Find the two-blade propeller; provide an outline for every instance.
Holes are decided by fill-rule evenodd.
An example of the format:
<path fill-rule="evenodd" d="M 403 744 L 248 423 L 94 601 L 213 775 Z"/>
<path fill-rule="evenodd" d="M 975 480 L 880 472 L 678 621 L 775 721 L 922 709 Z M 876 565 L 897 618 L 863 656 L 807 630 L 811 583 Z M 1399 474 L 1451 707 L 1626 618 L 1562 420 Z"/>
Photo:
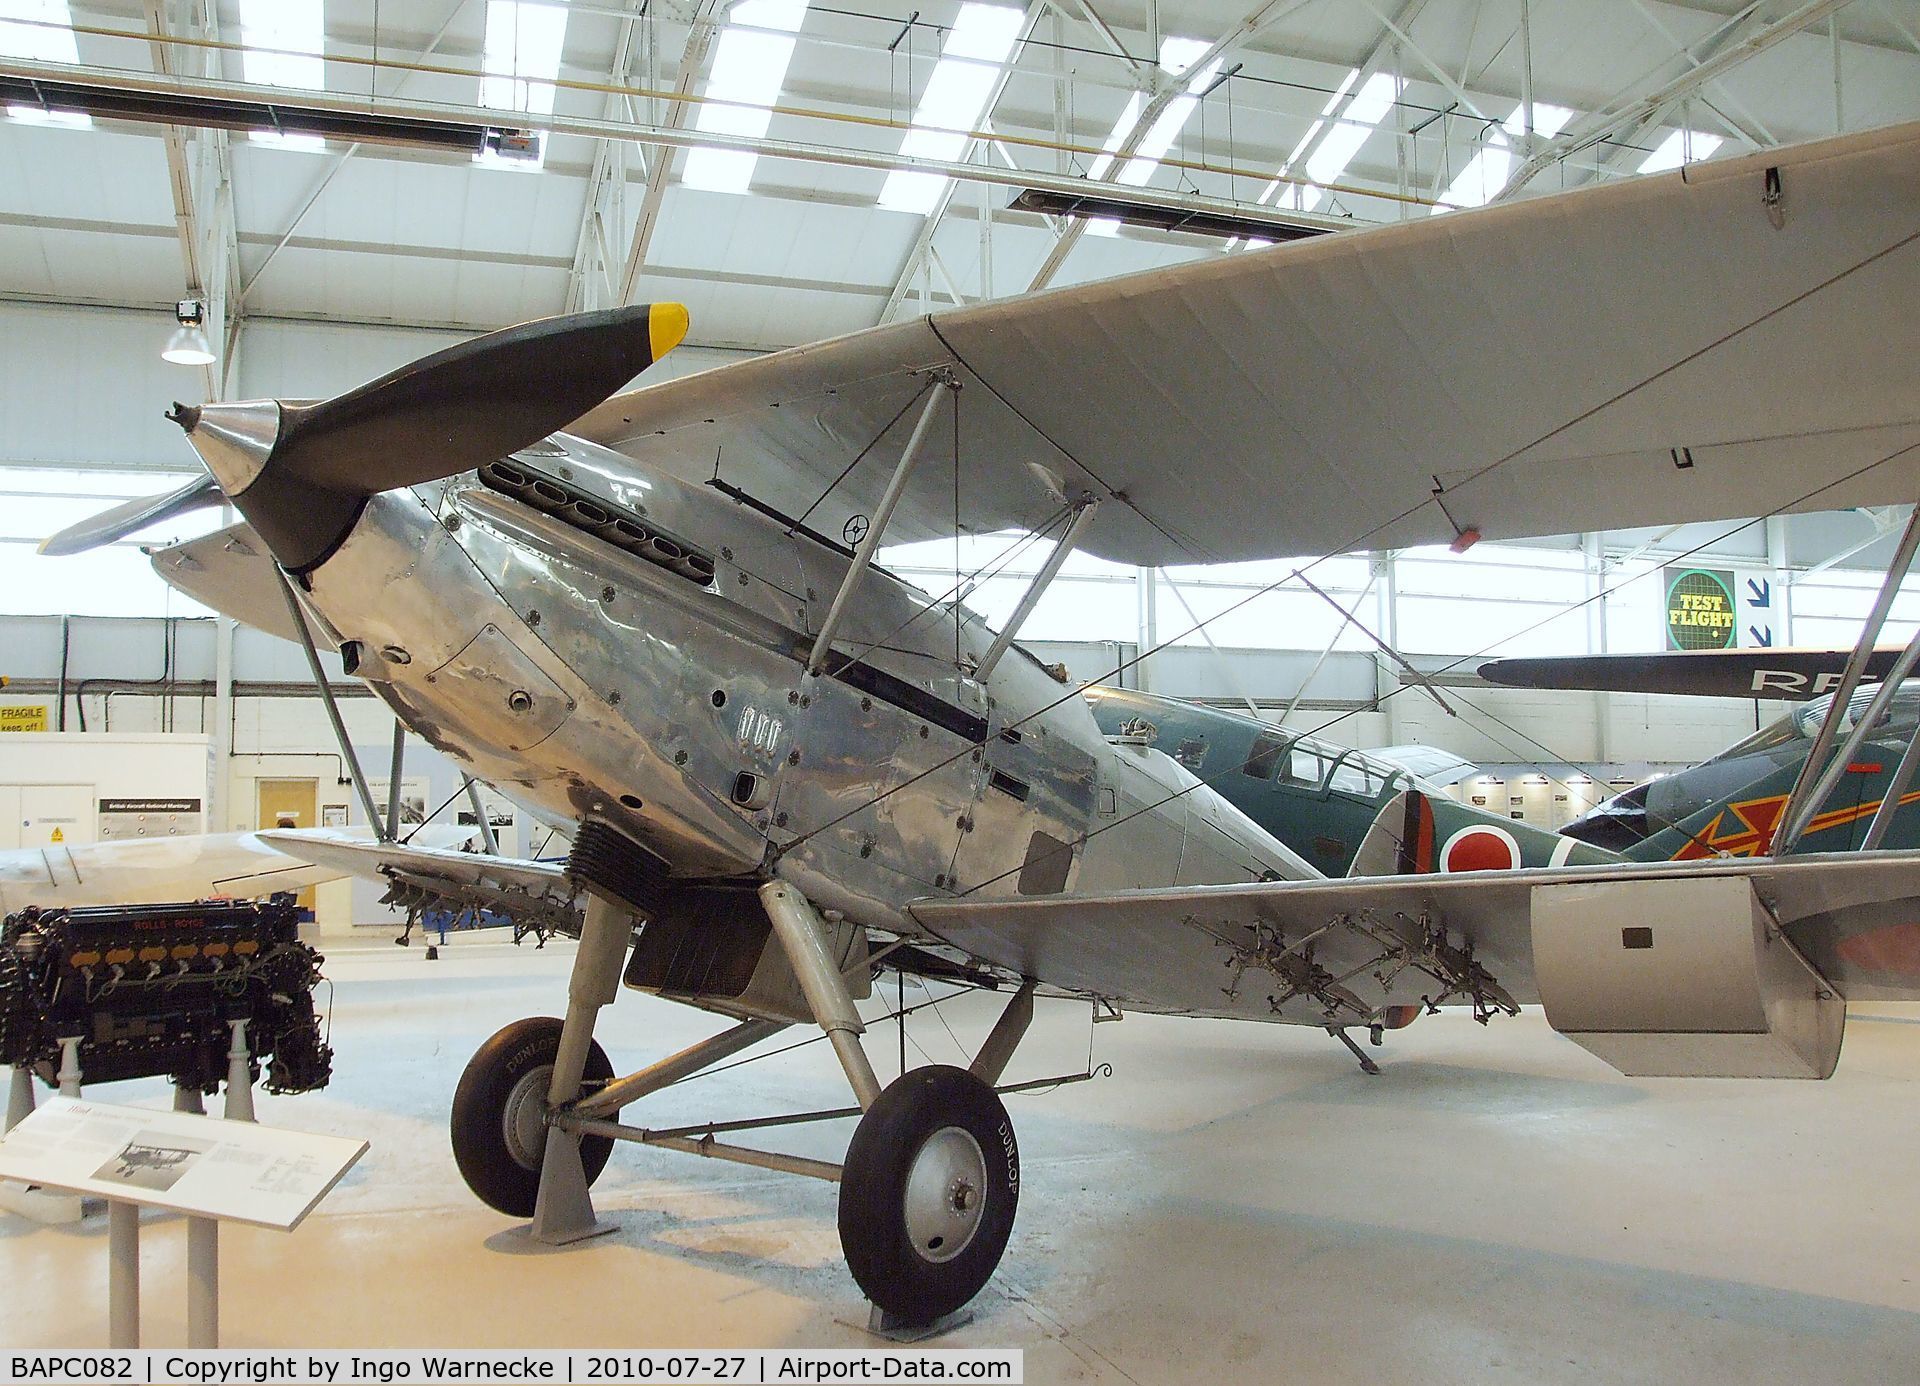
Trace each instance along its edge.
<path fill-rule="evenodd" d="M 88 518 L 43 541 L 38 552 L 50 556 L 67 556 L 115 542 L 152 525 L 184 513 L 223 504 L 225 499 L 216 480 L 211 474 L 202 476 L 171 492 L 158 496 L 139 497 Z"/>
<path fill-rule="evenodd" d="M 288 570 L 304 571 L 324 560 L 346 536 L 368 496 L 459 474 L 536 442 L 594 407 L 671 350 L 685 336 L 689 316 L 679 304 L 652 304 L 551 318 L 504 329 L 442 350 L 332 399 L 310 404 L 276 401 L 177 407 L 169 416 L 182 427 L 211 474 L 168 495 L 131 501 L 56 534 L 41 547 L 48 554 L 79 553 L 192 509 L 232 501 Z"/>

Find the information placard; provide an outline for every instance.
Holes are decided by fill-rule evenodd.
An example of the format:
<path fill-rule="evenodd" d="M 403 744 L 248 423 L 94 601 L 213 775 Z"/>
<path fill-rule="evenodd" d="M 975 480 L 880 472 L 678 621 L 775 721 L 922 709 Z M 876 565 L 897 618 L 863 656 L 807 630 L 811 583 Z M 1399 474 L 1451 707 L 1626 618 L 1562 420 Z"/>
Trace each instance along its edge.
<path fill-rule="evenodd" d="M 0 1177 L 114 1200 L 291 1231 L 369 1148 L 366 1141 L 307 1133 L 200 1115 L 56 1097 L 46 1102 L 0 1139 Z"/>

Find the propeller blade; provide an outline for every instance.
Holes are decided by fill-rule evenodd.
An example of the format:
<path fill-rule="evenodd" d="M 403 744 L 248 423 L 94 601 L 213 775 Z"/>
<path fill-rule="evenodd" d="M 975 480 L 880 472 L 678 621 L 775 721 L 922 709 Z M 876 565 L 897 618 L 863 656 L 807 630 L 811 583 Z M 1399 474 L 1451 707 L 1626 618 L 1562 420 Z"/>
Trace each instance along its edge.
<path fill-rule="evenodd" d="M 367 496 L 466 472 L 542 439 L 609 397 L 684 338 L 689 316 L 679 304 L 653 304 L 551 318 L 503 329 L 427 356 L 350 392 L 318 403 L 273 402 L 176 408 L 172 413 L 225 491 L 285 566 L 299 572 L 317 565 L 345 538 Z"/>
<path fill-rule="evenodd" d="M 75 524 L 44 540 L 37 551 L 46 556 L 69 556 L 118 541 L 147 527 L 178 515 L 223 504 L 225 499 L 214 476 L 204 475 L 173 491 L 159 496 L 135 498 Z"/>

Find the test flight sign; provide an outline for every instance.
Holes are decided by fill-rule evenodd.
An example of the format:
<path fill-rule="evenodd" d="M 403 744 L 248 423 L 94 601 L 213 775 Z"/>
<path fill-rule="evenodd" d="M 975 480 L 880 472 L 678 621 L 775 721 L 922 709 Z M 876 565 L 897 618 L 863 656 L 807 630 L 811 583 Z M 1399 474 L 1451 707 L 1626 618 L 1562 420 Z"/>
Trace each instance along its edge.
<path fill-rule="evenodd" d="M 1735 575 L 1732 571 L 1687 567 L 1670 567 L 1665 570 L 1665 615 L 1667 648 L 1677 650 L 1722 650 L 1736 647 L 1739 612 L 1735 596 Z"/>

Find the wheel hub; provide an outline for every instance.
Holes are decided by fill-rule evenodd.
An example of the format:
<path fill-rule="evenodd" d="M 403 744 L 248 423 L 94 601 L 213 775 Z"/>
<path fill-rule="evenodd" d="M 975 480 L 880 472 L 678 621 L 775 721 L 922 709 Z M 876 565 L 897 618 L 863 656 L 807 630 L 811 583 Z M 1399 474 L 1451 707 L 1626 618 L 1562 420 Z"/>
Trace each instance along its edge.
<path fill-rule="evenodd" d="M 908 1237 L 917 1255 L 928 1262 L 941 1263 L 960 1255 L 972 1240 L 981 1223 L 986 1203 L 987 1171 L 984 1153 L 975 1138 L 962 1127 L 943 1127 L 929 1136 L 915 1155 L 906 1184 L 903 1213 Z"/>
<path fill-rule="evenodd" d="M 551 1081 L 552 1065 L 548 1064 L 529 1069 L 514 1085 L 508 1095 L 502 1111 L 503 1133 L 507 1149 L 516 1162 L 526 1169 L 539 1169 L 542 1163 L 546 1139 L 546 1100 Z"/>

